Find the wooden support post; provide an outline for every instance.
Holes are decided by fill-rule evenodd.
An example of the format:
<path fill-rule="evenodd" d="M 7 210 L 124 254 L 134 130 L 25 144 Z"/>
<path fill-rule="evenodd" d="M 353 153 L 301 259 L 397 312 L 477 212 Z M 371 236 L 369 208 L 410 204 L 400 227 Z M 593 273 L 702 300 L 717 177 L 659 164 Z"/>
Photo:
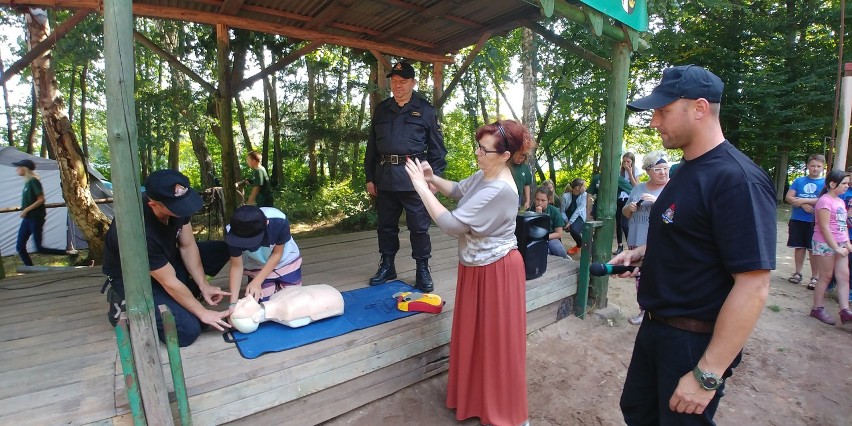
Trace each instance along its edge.
<path fill-rule="evenodd" d="M 53 31 L 47 39 L 43 40 L 33 47 L 17 61 L 10 65 L 0 76 L 0 84 L 4 84 L 13 76 L 20 72 L 36 59 L 40 57 L 54 46 L 58 41 L 62 39 L 90 14 L 95 11 L 88 9 L 80 9 L 75 12 L 74 15 L 66 20 Z"/>
<path fill-rule="evenodd" d="M 177 58 L 157 45 L 142 34 L 135 30 L 133 33 L 135 39 L 141 44 L 164 59 L 178 70 L 201 86 L 207 93 L 211 95 L 215 93 L 215 87 L 185 65 Z"/>
<path fill-rule="evenodd" d="M 378 103 L 388 97 L 389 90 L 389 86 L 388 79 L 386 76 L 390 67 L 385 65 L 388 61 L 380 55 L 377 58 L 377 77 L 376 84 L 378 97 L 377 95 Z"/>
<path fill-rule="evenodd" d="M 131 341 L 128 327 L 126 311 L 121 316 L 115 328 L 117 342 L 120 361 L 123 373 L 125 387 L 127 394 L 133 420 L 134 426 L 143 426 L 147 424 L 145 414 L 142 405 L 142 401 L 139 389 L 138 378 L 135 367 Z"/>
<path fill-rule="evenodd" d="M 217 101 L 217 113 L 220 123 L 220 135 L 222 162 L 222 179 L 225 204 L 225 218 L 230 218 L 233 212 L 238 206 L 241 200 L 237 200 L 236 184 L 240 177 L 240 170 L 235 147 L 233 133 L 232 97 L 231 95 L 229 54 L 230 50 L 229 29 L 226 25 L 218 24 L 216 28 L 217 38 L 218 94 Z"/>
<path fill-rule="evenodd" d="M 139 386 L 146 417 L 149 424 L 172 425 L 173 421 L 158 348 L 159 344 L 157 339 L 143 216 L 139 194 L 140 182 L 134 95 L 133 19 L 131 0 L 104 0 L 104 52 L 106 73 L 107 129 L 115 201 L 114 208 L 119 244 L 126 302 L 131 333 L 132 347 Z"/>
<path fill-rule="evenodd" d="M 595 228 L 599 228 L 603 223 L 600 221 L 588 221 L 584 223 L 582 234 L 583 243 L 581 250 L 580 262 L 577 281 L 577 290 L 575 300 L 575 315 L 581 319 L 585 319 L 587 308 L 590 273 L 589 267 L 591 263 L 592 253 L 594 246 L 593 232 Z"/>
<path fill-rule="evenodd" d="M 176 322 L 174 316 L 166 305 L 164 304 L 158 306 L 161 316 L 166 337 L 167 350 L 169 361 L 180 418 L 182 426 L 192 426 L 192 421 L 187 392 L 178 339 Z"/>
<path fill-rule="evenodd" d="M 434 102 L 442 97 L 443 93 L 443 78 L 444 64 L 440 62 L 433 62 L 433 94 L 432 98 Z M 436 107 L 439 117 L 443 116 L 441 108 Z"/>
<path fill-rule="evenodd" d="M 611 258 L 611 243 L 615 229 L 615 214 L 622 214 L 616 211 L 617 181 L 620 168 L 620 164 L 626 108 L 627 90 L 631 51 L 627 42 L 613 44 L 612 53 L 612 72 L 610 76 L 606 114 L 605 132 L 601 157 L 601 182 L 597 200 L 597 207 L 598 219 L 602 219 L 603 224 L 595 234 L 595 246 L 593 260 L 605 262 Z M 607 306 L 608 276 L 592 278 L 594 306 L 601 308 Z"/>

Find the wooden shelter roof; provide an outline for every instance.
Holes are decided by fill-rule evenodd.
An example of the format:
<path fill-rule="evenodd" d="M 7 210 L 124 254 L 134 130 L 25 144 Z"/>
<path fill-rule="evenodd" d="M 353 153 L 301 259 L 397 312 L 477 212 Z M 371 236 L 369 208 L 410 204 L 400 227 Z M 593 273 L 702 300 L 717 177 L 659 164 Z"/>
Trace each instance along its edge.
<path fill-rule="evenodd" d="M 133 15 L 211 24 L 281 35 L 291 38 L 333 44 L 431 62 L 452 62 L 446 55 L 456 53 L 459 49 L 475 44 L 484 33 L 497 34 L 522 26 L 526 20 L 537 20 L 542 17 L 536 1 L 510 0 L 133 0 Z M 103 10 L 102 0 L 0 0 L 0 4 L 54 8 Z"/>

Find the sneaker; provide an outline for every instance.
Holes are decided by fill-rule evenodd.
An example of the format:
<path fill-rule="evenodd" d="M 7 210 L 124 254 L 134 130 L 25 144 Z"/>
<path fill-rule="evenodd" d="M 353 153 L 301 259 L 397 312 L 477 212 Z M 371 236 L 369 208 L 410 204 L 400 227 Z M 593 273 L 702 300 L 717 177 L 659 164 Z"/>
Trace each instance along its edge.
<path fill-rule="evenodd" d="M 644 310 L 640 310 L 638 314 L 632 317 L 628 318 L 628 322 L 633 325 L 641 325 L 642 323 L 644 318 L 645 312 Z"/>
<path fill-rule="evenodd" d="M 107 300 L 109 304 L 108 319 L 111 325 L 115 328 L 122 312 L 126 311 L 126 301 L 120 297 L 118 293 L 111 287 L 106 291 Z"/>
<path fill-rule="evenodd" d="M 840 319 L 842 324 L 846 324 L 852 322 L 852 312 L 848 309 L 844 309 L 839 312 Z"/>
<path fill-rule="evenodd" d="M 835 325 L 835 320 L 829 315 L 825 312 L 824 307 L 818 307 L 812 309 L 809 316 L 817 319 L 826 324 L 831 325 Z"/>
<path fill-rule="evenodd" d="M 568 250 L 568 254 L 573 256 L 574 255 L 580 253 L 581 250 L 580 247 L 576 246 Z"/>

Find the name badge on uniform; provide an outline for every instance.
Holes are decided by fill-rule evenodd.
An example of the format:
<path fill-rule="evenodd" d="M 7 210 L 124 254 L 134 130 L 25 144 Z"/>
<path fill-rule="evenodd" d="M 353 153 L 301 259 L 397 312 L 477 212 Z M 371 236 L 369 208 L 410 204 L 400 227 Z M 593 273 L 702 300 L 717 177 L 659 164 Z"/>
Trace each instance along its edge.
<path fill-rule="evenodd" d="M 412 111 L 411 114 L 413 117 L 420 117 L 422 116 L 420 112 L 418 111 Z"/>

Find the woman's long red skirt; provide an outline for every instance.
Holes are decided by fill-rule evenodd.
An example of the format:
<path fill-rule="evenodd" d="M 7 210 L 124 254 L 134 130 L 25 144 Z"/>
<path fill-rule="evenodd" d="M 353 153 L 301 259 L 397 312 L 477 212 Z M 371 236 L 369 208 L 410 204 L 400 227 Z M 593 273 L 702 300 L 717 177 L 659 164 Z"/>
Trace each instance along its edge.
<path fill-rule="evenodd" d="M 472 417 L 479 417 L 481 424 L 518 426 L 528 419 L 528 408 L 526 374 L 526 330 L 525 275 L 523 259 L 517 250 L 513 250 L 501 259 L 487 266 L 475 267 L 459 265 L 457 287 L 450 346 L 449 375 L 447 407 L 456 409 L 456 419 L 461 420 Z"/>

